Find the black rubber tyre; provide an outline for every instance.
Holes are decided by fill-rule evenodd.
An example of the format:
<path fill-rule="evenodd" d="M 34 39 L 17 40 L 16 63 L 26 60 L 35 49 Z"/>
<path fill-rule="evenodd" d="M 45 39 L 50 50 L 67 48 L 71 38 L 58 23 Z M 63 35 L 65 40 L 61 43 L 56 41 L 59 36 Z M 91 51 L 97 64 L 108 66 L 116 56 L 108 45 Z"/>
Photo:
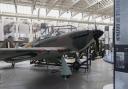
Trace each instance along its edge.
<path fill-rule="evenodd" d="M 72 68 L 73 66 L 73 71 L 78 71 L 80 67 L 80 63 L 76 61 L 74 62 Z"/>
<path fill-rule="evenodd" d="M 15 66 L 15 62 L 13 60 L 11 67 L 14 68 Z"/>

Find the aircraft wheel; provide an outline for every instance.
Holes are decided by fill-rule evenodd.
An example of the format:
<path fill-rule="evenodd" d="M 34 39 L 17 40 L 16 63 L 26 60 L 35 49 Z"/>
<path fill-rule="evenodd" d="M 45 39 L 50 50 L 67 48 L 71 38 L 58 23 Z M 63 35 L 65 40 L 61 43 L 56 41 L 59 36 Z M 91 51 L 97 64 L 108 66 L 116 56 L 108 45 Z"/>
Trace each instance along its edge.
<path fill-rule="evenodd" d="M 33 64 L 33 60 L 30 60 L 30 64 Z"/>
<path fill-rule="evenodd" d="M 80 67 L 80 63 L 76 61 L 72 64 L 74 65 L 72 66 L 74 71 L 78 71 Z"/>
<path fill-rule="evenodd" d="M 13 69 L 15 67 L 15 63 L 16 62 L 12 61 L 12 65 L 11 65 Z"/>

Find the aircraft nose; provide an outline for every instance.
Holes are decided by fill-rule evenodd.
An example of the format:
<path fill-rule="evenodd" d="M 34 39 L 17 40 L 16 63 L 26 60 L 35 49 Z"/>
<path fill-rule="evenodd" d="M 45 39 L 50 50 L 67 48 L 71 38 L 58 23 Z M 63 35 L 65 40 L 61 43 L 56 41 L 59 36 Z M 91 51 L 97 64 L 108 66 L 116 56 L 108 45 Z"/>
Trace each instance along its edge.
<path fill-rule="evenodd" d="M 94 37 L 98 38 L 102 36 L 103 35 L 103 31 L 99 30 L 95 30 L 94 33 Z"/>

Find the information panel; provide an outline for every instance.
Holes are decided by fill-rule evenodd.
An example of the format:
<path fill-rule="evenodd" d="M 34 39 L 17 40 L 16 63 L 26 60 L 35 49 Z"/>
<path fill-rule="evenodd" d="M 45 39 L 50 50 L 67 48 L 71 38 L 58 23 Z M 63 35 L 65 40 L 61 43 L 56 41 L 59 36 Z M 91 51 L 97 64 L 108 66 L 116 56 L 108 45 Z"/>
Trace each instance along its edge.
<path fill-rule="evenodd" d="M 115 76 L 114 74 L 115 78 L 114 82 L 115 84 L 115 89 L 128 89 L 128 0 L 115 0 L 115 17 L 114 15 L 115 21 L 115 42 L 114 40 L 115 44 L 115 52 L 114 50 L 115 54 L 114 52 L 115 56 L 114 55 L 115 59 L 114 57 L 115 61 L 114 64 Z"/>
<path fill-rule="evenodd" d="M 128 72 L 128 56 L 127 58 L 128 52 L 128 0 L 115 0 L 115 42 L 116 58 L 116 63 L 115 61 L 116 65 L 116 70 L 119 71 Z"/>

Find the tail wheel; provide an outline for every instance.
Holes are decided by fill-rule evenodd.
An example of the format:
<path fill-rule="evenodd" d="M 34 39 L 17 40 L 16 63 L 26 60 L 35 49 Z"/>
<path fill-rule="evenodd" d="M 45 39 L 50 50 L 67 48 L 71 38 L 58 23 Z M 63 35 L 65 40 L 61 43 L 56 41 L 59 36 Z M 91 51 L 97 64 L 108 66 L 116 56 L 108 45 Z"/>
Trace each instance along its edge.
<path fill-rule="evenodd" d="M 73 70 L 78 71 L 80 67 L 80 63 L 77 61 L 74 62 L 72 68 L 73 66 Z"/>

